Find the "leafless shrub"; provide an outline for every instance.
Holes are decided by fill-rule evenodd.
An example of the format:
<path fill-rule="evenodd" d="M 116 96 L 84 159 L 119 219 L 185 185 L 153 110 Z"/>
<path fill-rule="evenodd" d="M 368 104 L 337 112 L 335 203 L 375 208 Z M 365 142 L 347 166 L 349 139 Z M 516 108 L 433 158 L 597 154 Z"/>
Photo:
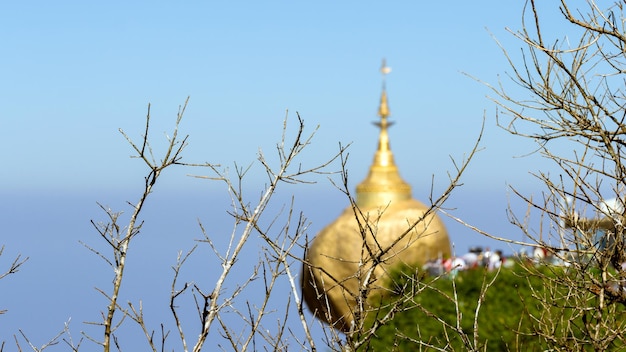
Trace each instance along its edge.
<path fill-rule="evenodd" d="M 101 313 L 102 320 L 85 323 L 101 329 L 102 336 L 82 331 L 80 340 L 73 339 L 68 323 L 58 334 L 40 347 L 36 347 L 22 330 L 15 340 L 16 347 L 21 350 L 20 341 L 35 351 L 42 351 L 62 341 L 73 351 L 84 349 L 85 343 L 97 345 L 105 351 L 123 350 L 124 342 L 119 333 L 129 323 L 139 328 L 150 351 L 162 351 L 174 344 L 184 351 L 200 351 L 209 347 L 241 351 L 262 349 L 281 350 L 319 350 L 311 328 L 319 324 L 306 311 L 300 291 L 300 276 L 303 263 L 302 254 L 309 242 L 308 221 L 304 215 L 296 210 L 294 198 L 279 211 L 268 210 L 278 188 L 288 184 L 302 185 L 316 181 L 310 176 L 340 174 L 339 188 L 346 195 L 362 230 L 362 257 L 356 275 L 359 282 L 354 314 L 357 318 L 347 335 L 322 324 L 326 347 L 335 350 L 367 349 L 370 340 L 381 326 L 393 319 L 394 310 L 415 308 L 410 295 L 404 295 L 386 314 L 379 314 L 381 306 L 373 302 L 371 293 L 386 290 L 377 279 L 384 263 L 392 257 L 391 248 L 408 236 L 432 214 L 442 210 L 445 202 L 456 187 L 460 186 L 460 177 L 477 150 L 480 137 L 468 156 L 458 164 L 453 161 L 455 169 L 450 175 L 449 185 L 441 195 L 431 199 L 429 208 L 420 219 L 407 224 L 407 230 L 389 247 L 384 247 L 375 241 L 377 222 L 359 209 L 348 188 L 346 146 L 340 145 L 337 153 L 318 165 L 309 166 L 300 161 L 301 153 L 310 145 L 316 131 L 306 135 L 304 121 L 298 116 L 294 134 L 285 117 L 282 137 L 276 148 L 276 163 L 259 151 L 258 161 L 265 172 L 267 184 L 258 197 L 249 198 L 244 186 L 248 169 L 235 164 L 232 178 L 228 169 L 207 163 L 197 164 L 182 162 L 182 154 L 187 145 L 187 137 L 179 137 L 179 127 L 188 102 L 179 108 L 174 129 L 159 159 L 153 153 L 150 134 L 150 106 L 146 118 L 145 131 L 139 144 L 134 142 L 124 131 L 120 130 L 134 152 L 134 157 L 145 165 L 147 172 L 138 200 L 129 204 L 132 211 L 129 217 L 100 203 L 106 221 L 92 223 L 100 241 L 99 245 L 82 244 L 113 270 L 112 286 L 96 288 L 106 300 L 106 307 Z M 172 278 L 168 305 L 174 323 L 148 321 L 143 302 L 124 301 L 121 294 L 129 256 L 133 255 L 131 243 L 142 232 L 141 214 L 163 172 L 173 166 L 199 167 L 209 171 L 210 176 L 194 176 L 212 182 L 222 182 L 230 195 L 233 225 L 226 248 L 215 241 L 215 234 L 200 221 L 199 226 L 202 237 L 189 250 L 173 253 Z M 204 247 L 213 255 L 215 279 L 197 278 L 187 279 L 185 264 Z M 249 253 L 243 249 L 256 239 L 260 241 L 260 251 L 255 265 L 247 268 L 242 262 Z M 476 342 L 456 325 L 443 322 L 454 333 L 462 334 L 469 347 Z M 2 277 L 16 272 L 25 261 L 18 257 Z M 366 317 L 376 315 L 375 325 L 366 325 Z M 339 159 L 341 163 L 337 172 L 331 170 L 332 164 Z M 403 289 L 416 291 L 417 282 L 414 287 Z M 241 279 L 244 272 L 248 279 Z"/>
<path fill-rule="evenodd" d="M 548 275 L 530 266 L 528 275 L 540 275 L 546 282 L 545 290 L 536 292 L 536 296 L 543 305 L 542 314 L 533 317 L 536 322 L 535 332 L 549 348 L 556 350 L 609 349 L 625 345 L 624 305 L 626 301 L 624 282 L 626 257 L 624 249 L 624 186 L 626 171 L 623 161 L 626 108 L 624 89 L 626 33 L 622 1 L 601 4 L 588 0 L 577 9 L 570 5 L 570 1 L 561 0 L 559 6 L 563 21 L 559 33 L 568 33 L 560 38 L 546 29 L 540 4 L 529 0 L 524 13 L 522 30 L 513 33 L 524 45 L 521 62 L 517 62 L 506 48 L 502 48 L 512 70 L 508 78 L 531 94 L 530 100 L 512 97 L 502 83 L 491 87 L 496 96 L 495 100 L 499 107 L 498 124 L 512 134 L 535 141 L 538 153 L 553 162 L 558 171 L 551 174 L 540 171 L 534 175 L 546 186 L 541 200 L 514 190 L 529 206 L 529 214 L 538 214 L 542 226 L 538 229 L 529 228 L 528 222 L 512 214 L 511 219 L 528 236 L 530 245 L 567 268 Z M 552 3 L 541 6 L 557 6 Z"/>
<path fill-rule="evenodd" d="M 174 130 L 163 157 L 157 162 L 152 152 L 148 135 L 150 128 L 150 114 L 147 115 L 145 133 L 141 143 L 136 144 L 121 130 L 139 159 L 148 167 L 148 175 L 145 179 L 145 186 L 138 202 L 130 205 L 133 210 L 127 226 L 120 224 L 121 214 L 101 205 L 108 221 L 93 224 L 108 248 L 109 254 L 85 245 L 114 269 L 114 278 L 110 292 L 98 289 L 109 302 L 102 321 L 89 323 L 103 328 L 103 340 L 86 334 L 87 339 L 100 345 L 108 352 L 111 348 L 122 349 L 115 333 L 122 326 L 132 321 L 140 327 L 151 350 L 156 351 L 165 348 L 167 340 L 175 336 L 162 322 L 158 335 L 150 327 L 155 323 L 145 321 L 143 303 L 122 305 L 118 301 L 130 242 L 141 232 L 142 224 L 138 219 L 144 205 L 163 170 L 174 165 L 208 168 L 214 175 L 197 177 L 224 183 L 231 198 L 233 226 L 228 246 L 224 249 L 219 247 L 201 222 L 202 239 L 186 253 L 180 252 L 174 266 L 169 307 L 174 320 L 176 335 L 183 350 L 201 351 L 210 336 L 214 345 L 218 339 L 224 342 L 218 346 L 235 350 L 255 350 L 263 346 L 276 350 L 287 350 L 295 347 L 307 350 L 316 350 L 315 342 L 310 329 L 312 322 L 307 318 L 297 285 L 301 257 L 300 253 L 307 234 L 308 222 L 303 214 L 294 212 L 293 200 L 278 213 L 266 211 L 280 184 L 303 184 L 314 182 L 306 177 L 315 174 L 329 174 L 328 167 L 346 149 L 342 146 L 337 154 L 322 164 L 310 167 L 304 166 L 298 159 L 303 150 L 309 146 L 314 134 L 305 135 L 304 121 L 298 116 L 295 136 L 290 136 L 286 119 L 283 127 L 283 136 L 276 149 L 278 165 L 274 166 L 260 151 L 258 160 L 267 175 L 268 183 L 256 202 L 252 204 L 244 193 L 244 179 L 248 170 L 235 164 L 235 177 L 231 179 L 227 170 L 211 164 L 190 164 L 181 162 L 181 154 L 186 145 L 186 137 L 181 140 L 178 136 L 178 127 L 185 110 L 186 102 L 179 112 Z M 205 280 L 181 282 L 180 275 L 187 260 L 196 253 L 199 246 L 208 246 L 218 260 L 221 271 L 214 283 L 200 283 Z M 258 263 L 248 273 L 248 279 L 241 281 L 241 258 L 244 246 L 250 242 L 253 235 L 260 237 L 263 243 Z M 192 324 L 189 316 L 181 312 L 187 303 L 191 301 L 199 319 L 199 324 Z M 245 291 L 258 290 L 263 293 L 258 300 L 242 298 Z M 289 314 L 296 314 L 300 323 L 299 328 L 287 324 Z M 240 318 L 240 324 L 230 325 L 227 318 L 234 315 Z M 289 293 L 275 291 L 289 287 Z M 276 307 L 276 299 L 281 299 L 282 306 Z M 234 279 L 234 270 L 240 270 Z M 182 299 L 191 296 L 192 301 Z"/>

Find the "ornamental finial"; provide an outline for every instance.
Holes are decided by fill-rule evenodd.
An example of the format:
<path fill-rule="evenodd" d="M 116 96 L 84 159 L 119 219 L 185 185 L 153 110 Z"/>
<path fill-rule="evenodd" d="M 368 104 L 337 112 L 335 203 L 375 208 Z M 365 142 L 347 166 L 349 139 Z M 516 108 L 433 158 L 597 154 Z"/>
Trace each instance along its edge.
<path fill-rule="evenodd" d="M 386 75 L 391 72 L 391 68 L 386 65 L 386 60 L 383 58 L 381 68 L 380 70 L 383 76 L 383 80 L 382 85 L 383 83 L 381 99 L 378 114 L 382 119 L 382 123 L 386 125 L 386 119 L 390 114 L 387 100 L 386 87 Z"/>

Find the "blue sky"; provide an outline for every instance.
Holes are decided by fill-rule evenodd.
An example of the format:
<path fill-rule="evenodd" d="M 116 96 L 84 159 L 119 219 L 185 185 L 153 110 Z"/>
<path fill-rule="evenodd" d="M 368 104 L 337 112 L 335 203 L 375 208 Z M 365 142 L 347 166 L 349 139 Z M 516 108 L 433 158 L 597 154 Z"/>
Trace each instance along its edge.
<path fill-rule="evenodd" d="M 551 169 L 538 155 L 519 158 L 533 150 L 533 144 L 509 135 L 495 126 L 495 104 L 486 97 L 489 89 L 462 73 L 496 84 L 499 80 L 520 98 L 528 95 L 506 80 L 507 64 L 492 35 L 518 59 L 521 45 L 505 28 L 520 29 L 522 1 L 480 1 L 471 2 L 349 1 L 288 2 L 284 1 L 186 2 L 142 2 L 25 1 L 0 3 L 0 35 L 3 53 L 0 57 L 0 126 L 5 133 L 0 141 L 4 164 L 0 169 L 3 240 L 9 254 L 21 253 L 32 258 L 19 276 L 1 281 L 3 292 L 17 281 L 26 293 L 45 273 L 54 292 L 64 280 L 50 280 L 50 275 L 68 276 L 53 269 L 86 260 L 90 267 L 102 269 L 77 240 L 98 242 L 88 219 L 102 219 L 96 200 L 124 210 L 124 201 L 136 199 L 145 173 L 117 129 L 140 139 L 148 103 L 152 104 L 154 145 L 172 128 L 178 107 L 191 97 L 180 132 L 191 136 L 183 161 L 246 165 L 254 161 L 259 148 L 273 154 L 287 110 L 292 125 L 297 111 L 311 130 L 320 127 L 302 162 L 315 163 L 333 155 L 341 144 L 351 143 L 349 168 L 352 187 L 364 178 L 376 147 L 377 129 L 370 124 L 375 121 L 381 86 L 380 63 L 384 57 L 393 71 L 386 79 L 393 122 L 391 145 L 403 178 L 412 184 L 416 198 L 426 200 L 434 178 L 434 194 L 447 186 L 447 172 L 454 169 L 449 157 L 459 160 L 472 148 L 484 115 L 487 121 L 481 150 L 468 170 L 461 189 L 449 200 L 454 214 L 501 236 L 522 239 L 505 217 L 509 197 L 508 184 L 533 192 L 539 185 L 528 172 Z M 157 188 L 161 202 L 154 205 L 154 221 L 173 211 L 171 203 L 186 207 L 172 223 L 189 232 L 174 246 L 176 250 L 189 248 L 198 235 L 195 219 L 206 217 L 209 210 L 222 213 L 229 205 L 215 201 L 215 193 L 224 192 L 223 185 L 186 177 L 191 171 L 182 169 L 171 172 Z M 295 191 L 302 198 L 298 205 L 312 221 L 313 233 L 332 220 L 347 203 L 324 176 L 314 186 Z M 484 240 L 446 218 L 454 243 L 461 251 Z M 16 326 L 24 326 L 20 316 L 29 315 L 24 293 L 12 297 L 16 311 L 0 318 Z M 79 297 L 93 295 L 92 286 L 108 284 L 106 278 L 81 281 Z M 251 190 L 260 189 L 265 180 L 255 168 L 246 184 Z M 190 194 L 206 194 L 207 206 L 197 204 L 179 201 Z M 163 262 L 174 264 L 171 241 L 162 243 Z M 59 325 L 77 308 L 67 307 L 69 313 L 47 314 Z M 44 323 L 39 326 L 29 323 L 33 335 L 49 336 Z M 80 308 L 74 315 L 89 314 L 96 320 L 97 309 Z M 92 277 L 88 269 L 73 268 L 79 276 Z M 73 319 L 76 326 L 90 317 Z M 48 246 L 58 246 L 58 252 L 51 253 Z M 546 22 L 557 12 L 550 10 Z M 60 252 L 65 259 L 57 261 Z"/>
<path fill-rule="evenodd" d="M 354 142 L 354 172 L 365 173 L 376 131 L 372 128 L 380 87 L 379 64 L 384 56 L 393 70 L 388 83 L 392 113 L 398 125 L 391 139 L 403 172 L 410 179 L 450 168 L 448 155 L 458 156 L 469 148 L 486 110 L 489 120 L 487 137 L 499 146 L 484 145 L 489 149 L 501 149 L 501 144 L 515 144 L 506 134 L 492 130 L 494 105 L 485 98 L 486 88 L 463 75 L 463 71 L 492 83 L 506 70 L 506 63 L 487 29 L 506 43 L 512 40 L 503 27 L 518 24 L 521 6 L 487 1 L 459 5 L 357 2 L 306 4 L 291 4 L 283 2 L 226 4 L 222 3 L 106 3 L 86 4 L 79 2 L 4 4 L 1 16 L 4 53 L 2 60 L 2 122 L 9 135 L 3 140 L 9 163 L 18 167 L 3 169 L 3 178 L 16 187 L 30 189 L 34 187 L 68 189 L 116 186 L 129 180 L 109 166 L 123 162 L 129 151 L 116 129 L 139 133 L 148 102 L 152 104 L 156 132 L 168 130 L 178 107 L 190 95 L 191 100 L 183 130 L 192 136 L 188 158 L 223 163 L 252 159 L 258 147 L 271 147 L 279 134 L 285 111 L 298 112 L 310 126 L 320 125 L 320 144 L 314 146 L 317 154 L 329 154 L 336 150 L 336 141 Z M 403 148 L 437 150 L 437 154 L 420 158 L 433 167 L 414 171 Z M 514 165 L 506 153 L 494 151 L 483 159 L 497 157 Z"/>

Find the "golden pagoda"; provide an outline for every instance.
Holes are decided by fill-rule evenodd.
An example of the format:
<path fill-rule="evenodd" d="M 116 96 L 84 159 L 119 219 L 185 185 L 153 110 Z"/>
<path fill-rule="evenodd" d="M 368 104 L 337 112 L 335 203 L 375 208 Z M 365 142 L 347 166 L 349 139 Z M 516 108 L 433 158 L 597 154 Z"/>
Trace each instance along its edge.
<path fill-rule="evenodd" d="M 450 256 L 451 248 L 448 234 L 442 221 L 430 207 L 412 198 L 410 185 L 401 178 L 390 148 L 388 129 L 392 124 L 388 119 L 390 114 L 387 99 L 385 77 L 391 70 L 382 62 L 383 86 L 378 114 L 381 118 L 376 124 L 380 129 L 378 147 L 367 177 L 356 188 L 356 200 L 333 222 L 316 235 L 305 254 L 302 279 L 303 296 L 308 306 L 315 316 L 341 331 L 349 332 L 358 314 L 362 315 L 376 306 L 375 298 L 384 290 L 383 286 L 391 269 L 400 265 L 418 268 L 428 260 Z"/>

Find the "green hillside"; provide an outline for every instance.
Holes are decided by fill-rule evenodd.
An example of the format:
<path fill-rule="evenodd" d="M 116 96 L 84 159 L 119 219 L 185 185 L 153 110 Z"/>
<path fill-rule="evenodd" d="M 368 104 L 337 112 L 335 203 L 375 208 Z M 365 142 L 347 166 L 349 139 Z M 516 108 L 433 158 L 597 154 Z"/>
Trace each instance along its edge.
<path fill-rule="evenodd" d="M 596 296 L 590 289 L 583 299 L 589 308 L 581 307 L 580 294 L 572 295 L 572 287 L 560 286 L 555 278 L 576 275 L 561 267 L 525 265 L 516 264 L 499 272 L 489 272 L 483 269 L 462 271 L 453 279 L 448 276 L 431 278 L 400 271 L 394 274 L 392 282 L 389 286 L 393 293 L 381 299 L 384 307 L 378 314 L 370 314 L 367 321 L 370 327 L 394 306 L 396 311 L 392 320 L 379 328 L 369 344 L 370 350 L 380 350 L 415 351 L 421 345 L 423 350 L 439 348 L 461 351 L 474 349 L 492 351 L 544 351 L 559 346 L 563 348 L 584 345 L 587 337 L 597 325 L 592 324 L 591 316 L 603 316 L 602 321 L 609 319 L 614 322 L 625 321 L 623 304 L 609 304 L 598 312 Z M 619 337 L 610 346 L 616 349 L 624 344 Z M 476 312 L 479 301 L 478 319 Z"/>

